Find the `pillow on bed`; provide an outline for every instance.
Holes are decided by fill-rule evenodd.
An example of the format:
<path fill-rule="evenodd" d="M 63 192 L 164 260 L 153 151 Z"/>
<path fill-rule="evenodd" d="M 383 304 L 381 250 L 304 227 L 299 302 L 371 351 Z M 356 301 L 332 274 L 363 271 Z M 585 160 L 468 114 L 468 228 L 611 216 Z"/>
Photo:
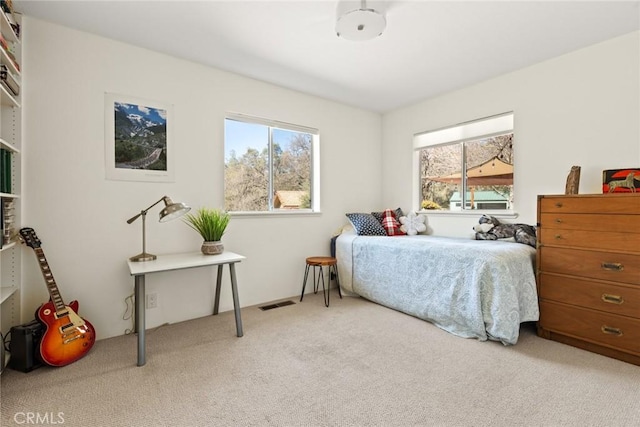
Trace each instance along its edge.
<path fill-rule="evenodd" d="M 410 212 L 407 216 L 400 217 L 400 221 L 401 225 L 400 229 L 408 235 L 415 235 L 419 233 L 427 231 L 426 222 L 426 216 L 422 215 L 419 215 L 414 212 Z"/>
<path fill-rule="evenodd" d="M 386 236 L 387 234 L 386 230 L 383 228 L 381 224 L 373 215 L 365 213 L 347 213 L 346 215 L 356 231 L 357 235 L 368 236 Z"/>
<path fill-rule="evenodd" d="M 382 226 L 386 231 L 387 235 L 392 236 L 405 235 L 406 233 L 401 230 L 400 227 L 401 225 L 396 218 L 396 215 L 394 211 L 390 209 L 386 209 L 383 214 L 382 221 Z"/>
<path fill-rule="evenodd" d="M 383 218 L 386 211 L 391 209 L 386 209 L 385 211 L 379 212 L 371 212 L 371 216 L 372 214 L 382 225 Z M 397 219 L 405 215 L 400 207 L 396 208 L 398 209 L 393 210 L 396 218 Z"/>

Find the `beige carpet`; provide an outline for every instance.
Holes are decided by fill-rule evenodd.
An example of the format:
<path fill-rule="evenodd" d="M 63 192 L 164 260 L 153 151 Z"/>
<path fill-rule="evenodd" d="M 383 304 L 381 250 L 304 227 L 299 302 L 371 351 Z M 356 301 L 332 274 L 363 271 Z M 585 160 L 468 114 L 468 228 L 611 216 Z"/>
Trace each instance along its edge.
<path fill-rule="evenodd" d="M 518 426 L 640 426 L 640 367 L 539 338 L 530 325 L 523 326 L 519 343 L 509 348 L 494 342 L 483 342 L 455 337 L 425 322 L 357 298 L 339 299 L 332 293 L 331 308 L 325 308 L 320 294 L 306 296 L 304 302 L 264 312 L 253 306 L 242 310 L 245 337 L 236 338 L 233 312 L 167 326 L 147 333 L 147 365 L 136 368 L 136 336 L 125 336 L 98 341 L 87 357 L 64 368 L 41 368 L 27 374 L 6 369 L 1 378 L 1 426 L 27 425 L 27 418 L 65 426 L 328 426 Z"/>

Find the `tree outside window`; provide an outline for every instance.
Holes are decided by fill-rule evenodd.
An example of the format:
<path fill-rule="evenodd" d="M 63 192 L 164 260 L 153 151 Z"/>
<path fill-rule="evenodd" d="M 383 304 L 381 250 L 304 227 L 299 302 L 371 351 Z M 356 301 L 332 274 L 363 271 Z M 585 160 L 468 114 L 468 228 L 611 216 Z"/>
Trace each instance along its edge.
<path fill-rule="evenodd" d="M 265 120 L 247 118 L 243 116 L 241 120 L 234 118 L 225 118 L 225 207 L 226 211 L 257 212 L 304 210 L 311 210 L 313 206 L 313 151 L 318 138 L 317 131 Z"/>
<path fill-rule="evenodd" d="M 512 209 L 513 195 L 513 133 L 471 141 L 424 148 L 419 153 L 421 176 L 421 208 L 428 209 L 463 210 L 470 209 L 494 209 L 499 210 Z M 465 194 L 463 203 L 463 187 L 461 169 L 466 171 Z"/>
<path fill-rule="evenodd" d="M 414 135 L 414 148 L 417 158 L 419 186 L 419 203 L 421 209 L 457 211 L 468 210 L 513 210 L 513 178 L 514 174 L 513 149 L 513 112 L 498 115 L 428 132 Z"/>

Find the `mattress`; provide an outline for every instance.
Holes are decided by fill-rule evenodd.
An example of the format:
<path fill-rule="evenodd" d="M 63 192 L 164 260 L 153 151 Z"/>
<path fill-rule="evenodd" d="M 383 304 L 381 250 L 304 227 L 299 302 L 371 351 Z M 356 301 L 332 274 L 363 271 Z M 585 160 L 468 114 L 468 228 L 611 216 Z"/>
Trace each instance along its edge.
<path fill-rule="evenodd" d="M 428 321 L 445 330 L 460 337 L 499 341 L 505 344 L 515 344 L 518 339 L 521 322 L 538 320 L 539 314 L 535 275 L 535 249 L 524 244 L 496 241 L 480 241 L 468 239 L 419 235 L 394 237 L 374 236 L 360 236 L 343 232 L 336 241 L 336 253 L 341 290 L 347 295 L 358 295 L 385 306 Z"/>

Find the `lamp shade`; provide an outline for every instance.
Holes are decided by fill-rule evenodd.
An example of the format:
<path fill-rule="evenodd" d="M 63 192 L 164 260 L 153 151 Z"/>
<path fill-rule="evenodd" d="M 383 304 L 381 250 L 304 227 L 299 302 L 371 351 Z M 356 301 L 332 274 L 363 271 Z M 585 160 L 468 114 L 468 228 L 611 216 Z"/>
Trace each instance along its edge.
<path fill-rule="evenodd" d="M 339 37 L 355 41 L 367 40 L 372 39 L 382 34 L 386 26 L 386 19 L 383 14 L 372 8 L 366 8 L 366 2 L 363 1 L 360 7 L 348 9 L 343 7 L 338 12 L 338 16 L 336 24 L 336 32 Z"/>
<path fill-rule="evenodd" d="M 164 199 L 165 207 L 160 211 L 159 216 L 159 222 L 166 222 L 177 218 L 189 212 L 191 208 L 183 203 L 174 203 L 169 197 L 165 196 Z"/>

